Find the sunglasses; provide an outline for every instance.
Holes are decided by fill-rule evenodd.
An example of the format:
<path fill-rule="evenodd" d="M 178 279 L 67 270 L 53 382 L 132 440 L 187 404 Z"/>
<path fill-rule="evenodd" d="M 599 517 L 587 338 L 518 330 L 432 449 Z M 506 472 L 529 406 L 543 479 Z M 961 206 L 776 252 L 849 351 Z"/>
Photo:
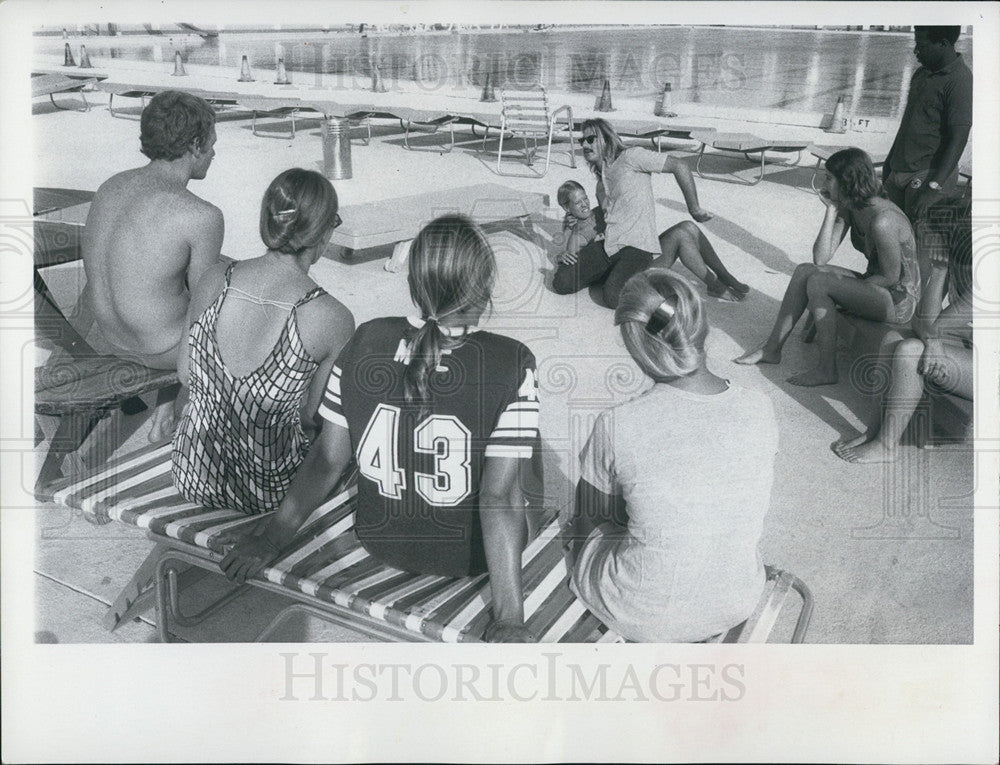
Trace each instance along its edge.
<path fill-rule="evenodd" d="M 591 145 L 595 143 L 597 136 L 592 134 L 592 135 L 583 136 L 581 139 L 581 143 L 584 145 Z"/>

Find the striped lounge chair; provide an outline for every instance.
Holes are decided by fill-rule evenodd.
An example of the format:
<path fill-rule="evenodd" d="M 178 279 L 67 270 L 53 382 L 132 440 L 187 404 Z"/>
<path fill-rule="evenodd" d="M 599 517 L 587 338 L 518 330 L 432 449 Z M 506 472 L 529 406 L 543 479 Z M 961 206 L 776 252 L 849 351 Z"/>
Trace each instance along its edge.
<path fill-rule="evenodd" d="M 190 566 L 215 573 L 234 532 L 243 532 L 263 519 L 232 511 L 208 510 L 182 499 L 173 488 L 170 472 L 170 443 L 149 446 L 76 479 L 57 482 L 38 498 L 82 511 L 86 518 L 115 520 L 144 529 L 157 545 L 110 610 L 105 622 L 111 629 L 134 611 L 133 603 L 149 599 L 149 582 L 155 598 L 161 640 L 169 642 L 169 620 L 186 627 L 199 622 L 250 586 L 286 596 L 294 602 L 278 614 L 257 640 L 267 639 L 290 615 L 305 613 L 381 640 L 421 642 L 479 642 L 490 619 L 488 575 L 463 578 L 418 575 L 391 568 L 372 558 L 360 544 L 352 528 L 356 486 L 350 479 L 306 521 L 289 552 L 251 581 L 195 616 L 183 615 L 178 604 L 180 569 Z M 569 588 L 558 521 L 552 517 L 522 554 L 526 624 L 544 642 L 625 642 L 608 629 L 575 598 Z M 813 605 L 807 587 L 790 574 L 769 567 L 768 586 L 754 615 L 746 622 L 715 638 L 715 642 L 766 642 L 783 606 L 792 603 L 791 591 L 798 592 L 802 602 L 792 642 L 801 642 Z"/>

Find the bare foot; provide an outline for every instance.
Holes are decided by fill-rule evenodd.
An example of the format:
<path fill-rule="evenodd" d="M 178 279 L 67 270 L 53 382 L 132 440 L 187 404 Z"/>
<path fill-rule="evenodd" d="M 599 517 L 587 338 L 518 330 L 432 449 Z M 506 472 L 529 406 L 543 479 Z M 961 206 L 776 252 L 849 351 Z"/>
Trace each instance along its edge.
<path fill-rule="evenodd" d="M 897 457 L 897 451 L 893 448 L 887 448 L 880 440 L 876 439 L 859 445 L 837 451 L 838 456 L 848 462 L 869 464 L 893 462 Z"/>
<path fill-rule="evenodd" d="M 839 378 L 836 372 L 830 373 L 817 368 L 816 369 L 801 373 L 787 378 L 787 382 L 794 385 L 802 387 L 815 387 L 837 383 Z"/>
<path fill-rule="evenodd" d="M 839 454 L 842 450 L 852 448 L 863 444 L 875 438 L 876 434 L 866 431 L 857 433 L 852 437 L 845 437 L 837 440 L 832 446 L 833 451 Z"/>
<path fill-rule="evenodd" d="M 706 285 L 708 294 L 713 297 L 722 297 L 727 291 L 728 287 L 712 273 L 708 272 L 705 278 Z"/>
<path fill-rule="evenodd" d="M 733 277 L 731 277 L 728 285 L 731 291 L 740 295 L 745 296 L 749 293 L 750 289 L 749 285 L 747 285 L 738 281 Z"/>
<path fill-rule="evenodd" d="M 780 363 L 781 357 L 781 351 L 769 351 L 765 345 L 732 360 L 736 363 L 744 365 L 751 365 L 763 363 L 772 364 L 776 364 Z"/>
<path fill-rule="evenodd" d="M 384 270 L 391 273 L 397 273 L 404 269 L 406 265 L 406 261 L 405 257 L 400 261 L 393 257 L 388 259 L 384 265 Z"/>
<path fill-rule="evenodd" d="M 394 273 L 402 271 L 406 266 L 408 259 L 410 246 L 413 240 L 407 240 L 396 244 L 392 256 L 384 265 L 384 269 L 389 272 Z"/>
<path fill-rule="evenodd" d="M 104 502 L 99 502 L 89 507 L 85 507 L 82 512 L 84 519 L 91 524 L 100 526 L 108 524 L 112 521 Z"/>

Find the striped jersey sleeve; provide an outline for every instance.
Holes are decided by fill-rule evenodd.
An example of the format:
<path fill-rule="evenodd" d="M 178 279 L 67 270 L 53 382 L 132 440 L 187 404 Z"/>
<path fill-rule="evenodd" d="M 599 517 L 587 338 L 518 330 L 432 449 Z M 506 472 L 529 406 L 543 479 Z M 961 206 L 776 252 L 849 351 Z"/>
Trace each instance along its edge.
<path fill-rule="evenodd" d="M 353 337 L 339 353 L 336 361 L 333 366 L 318 409 L 318 414 L 325 420 L 336 424 L 346 429 L 349 427 L 343 407 L 341 392 L 341 381 L 344 368 L 350 368 L 353 344 Z"/>
<path fill-rule="evenodd" d="M 524 459 L 531 459 L 539 434 L 539 409 L 537 379 L 534 357 L 528 352 L 521 364 L 519 372 L 520 383 L 516 389 L 512 389 L 512 396 L 503 408 L 486 445 L 485 456 Z"/>

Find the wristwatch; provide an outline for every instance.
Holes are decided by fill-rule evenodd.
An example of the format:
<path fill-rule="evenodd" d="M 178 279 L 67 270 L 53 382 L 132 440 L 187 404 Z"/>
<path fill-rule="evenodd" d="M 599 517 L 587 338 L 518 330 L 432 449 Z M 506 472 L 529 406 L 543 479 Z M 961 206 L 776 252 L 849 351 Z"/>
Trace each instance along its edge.
<path fill-rule="evenodd" d="M 934 181 L 929 181 L 927 184 L 928 188 L 936 192 L 940 192 L 942 190 L 942 186 L 938 182 Z"/>

